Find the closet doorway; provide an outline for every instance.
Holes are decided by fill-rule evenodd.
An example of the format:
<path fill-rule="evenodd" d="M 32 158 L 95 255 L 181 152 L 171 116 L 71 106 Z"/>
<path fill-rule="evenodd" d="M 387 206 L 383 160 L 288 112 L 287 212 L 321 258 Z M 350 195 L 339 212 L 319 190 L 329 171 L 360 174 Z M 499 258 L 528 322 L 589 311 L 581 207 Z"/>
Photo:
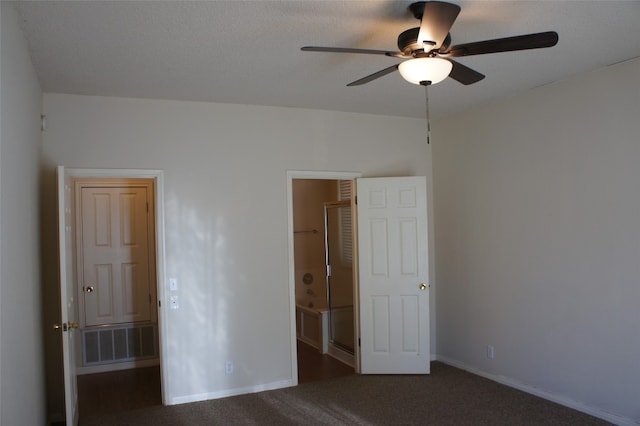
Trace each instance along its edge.
<path fill-rule="evenodd" d="M 154 179 L 110 178 L 73 179 L 75 198 L 75 213 L 77 297 L 79 308 L 79 329 L 81 334 L 78 364 L 78 382 L 80 416 L 84 417 L 121 410 L 161 404 L 158 337 L 156 260 L 154 193 Z"/>
<path fill-rule="evenodd" d="M 63 322 L 74 325 L 63 336 L 63 349 L 65 388 L 65 416 L 68 423 L 73 423 L 79 413 L 83 416 L 164 403 L 163 372 L 165 365 L 161 354 L 165 353 L 162 336 L 162 311 L 158 309 L 158 300 L 163 298 L 161 273 L 164 269 L 163 190 L 162 171 L 146 170 L 75 169 L 59 166 L 58 170 L 59 222 L 62 238 L 60 246 L 61 292 L 61 306 L 70 308 L 63 312 Z M 94 250 L 105 249 L 107 253 L 89 253 Z M 84 262 L 86 255 L 94 260 Z"/>

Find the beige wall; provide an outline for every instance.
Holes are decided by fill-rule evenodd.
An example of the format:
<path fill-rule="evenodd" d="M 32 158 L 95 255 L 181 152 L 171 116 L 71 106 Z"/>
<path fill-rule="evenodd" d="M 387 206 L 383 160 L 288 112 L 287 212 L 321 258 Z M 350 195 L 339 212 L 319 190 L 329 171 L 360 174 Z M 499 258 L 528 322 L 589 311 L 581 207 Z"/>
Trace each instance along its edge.
<path fill-rule="evenodd" d="M 41 144 L 40 120 L 41 108 L 41 91 L 27 49 L 27 44 L 19 28 L 18 17 L 11 4 L 1 3 L 1 50 L 0 69 L 1 97 L 0 116 L 0 263 L 0 425 L 46 425 L 46 411 L 43 351 L 43 326 L 41 308 L 39 213 L 39 164 Z"/>
<path fill-rule="evenodd" d="M 363 172 L 366 176 L 431 175 L 431 148 L 425 145 L 423 120 L 277 108 L 45 94 L 49 129 L 44 135 L 42 218 L 44 277 L 44 321 L 40 318 L 40 290 L 38 268 L 38 179 L 40 92 L 12 6 L 2 2 L 1 14 L 0 215 L 0 407 L 2 424 L 45 424 L 42 333 L 47 341 L 48 372 L 59 372 L 57 338 L 42 328 L 56 319 L 55 217 L 54 166 L 164 169 L 166 181 L 167 274 L 180 278 L 181 310 L 169 313 L 167 331 L 170 399 L 205 398 L 261 386 L 284 384 L 291 379 L 288 319 L 285 170 L 346 170 Z M 438 352 L 443 359 L 529 385 L 624 419 L 640 420 L 635 395 L 640 378 L 636 364 L 640 356 L 638 294 L 638 161 L 640 63 L 635 60 L 434 122 L 438 291 Z M 51 411 L 60 411 L 60 389 L 54 385 L 48 392 Z M 224 375 L 224 361 L 231 359 L 237 367 L 233 376 Z M 486 344 L 495 345 L 496 359 L 486 360 Z"/>
<path fill-rule="evenodd" d="M 143 168 L 164 170 L 165 194 L 166 276 L 178 278 L 180 309 L 167 311 L 165 335 L 168 351 L 167 397 L 172 402 L 182 402 L 286 385 L 292 380 L 292 331 L 288 279 L 287 170 L 359 171 L 366 176 L 431 175 L 430 147 L 425 144 L 425 120 L 295 109 L 169 101 L 45 94 L 44 109 L 50 123 L 43 142 L 43 172 L 45 179 L 45 208 L 51 208 L 55 165 L 94 168 Z M 55 222 L 50 218 L 43 218 L 45 238 L 55 239 Z M 234 375 L 226 375 L 224 369 L 227 359 L 235 363 Z M 45 258 L 51 271 L 52 248 L 48 246 Z"/>
<path fill-rule="evenodd" d="M 434 122 L 433 127 L 436 243 L 438 356 L 471 368 L 529 386 L 585 408 L 640 421 L 638 398 L 640 346 L 640 221 L 640 60 L 635 60 L 533 90 L 519 96 Z M 495 346 L 495 359 L 486 358 L 486 345 Z"/>

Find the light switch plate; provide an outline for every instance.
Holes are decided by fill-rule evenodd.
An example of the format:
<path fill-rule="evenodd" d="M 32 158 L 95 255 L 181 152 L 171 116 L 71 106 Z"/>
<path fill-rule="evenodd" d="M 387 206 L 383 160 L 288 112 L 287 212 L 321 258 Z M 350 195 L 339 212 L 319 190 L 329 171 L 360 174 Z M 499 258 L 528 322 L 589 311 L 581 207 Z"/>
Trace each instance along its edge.
<path fill-rule="evenodd" d="M 177 279 L 175 278 L 169 278 L 169 290 L 172 291 L 177 291 L 178 287 Z"/>

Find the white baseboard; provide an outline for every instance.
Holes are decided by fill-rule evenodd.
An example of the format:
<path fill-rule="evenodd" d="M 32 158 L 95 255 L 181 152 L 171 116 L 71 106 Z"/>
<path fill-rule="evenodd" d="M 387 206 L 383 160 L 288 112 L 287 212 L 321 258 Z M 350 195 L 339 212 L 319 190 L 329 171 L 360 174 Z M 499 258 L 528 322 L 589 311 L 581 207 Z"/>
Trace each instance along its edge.
<path fill-rule="evenodd" d="M 626 417 L 617 415 L 583 403 L 572 399 L 563 395 L 559 395 L 509 377 L 490 373 L 464 363 L 441 355 L 437 355 L 436 360 L 471 373 L 505 385 L 545 399 L 576 410 L 604 420 L 617 425 L 624 426 L 638 426 L 638 422 Z"/>
<path fill-rule="evenodd" d="M 293 380 L 283 380 L 264 384 L 240 388 L 237 388 L 214 392 L 204 393 L 170 398 L 169 405 L 174 405 L 195 402 L 216 399 L 232 396 L 278 389 L 293 386 Z"/>

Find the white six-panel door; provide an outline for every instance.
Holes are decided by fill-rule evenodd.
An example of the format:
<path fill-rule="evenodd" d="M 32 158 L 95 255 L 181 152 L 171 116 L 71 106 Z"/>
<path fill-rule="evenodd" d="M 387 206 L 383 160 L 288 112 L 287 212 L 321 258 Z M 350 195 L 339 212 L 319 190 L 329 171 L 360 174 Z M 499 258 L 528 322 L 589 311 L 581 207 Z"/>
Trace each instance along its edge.
<path fill-rule="evenodd" d="M 75 367 L 75 343 L 78 318 L 76 310 L 76 303 L 74 299 L 75 285 L 73 274 L 73 255 L 71 191 L 71 180 L 63 166 L 58 166 L 57 173 L 58 220 L 59 254 L 59 265 L 61 322 L 53 327 L 60 329 L 62 333 L 62 338 L 64 395 L 65 399 L 65 417 L 67 425 L 74 426 L 78 424 L 79 416 L 77 386 Z"/>
<path fill-rule="evenodd" d="M 360 339 L 361 374 L 426 374 L 430 373 L 428 254 L 426 177 L 403 177 L 399 178 L 370 178 L 357 180 L 357 193 L 359 261 Z"/>
<path fill-rule="evenodd" d="M 149 264 L 150 246 L 148 232 L 148 191 L 146 187 L 81 187 L 81 240 L 82 262 L 81 279 L 84 301 L 85 326 L 131 322 L 147 321 L 151 319 L 152 304 Z"/>

